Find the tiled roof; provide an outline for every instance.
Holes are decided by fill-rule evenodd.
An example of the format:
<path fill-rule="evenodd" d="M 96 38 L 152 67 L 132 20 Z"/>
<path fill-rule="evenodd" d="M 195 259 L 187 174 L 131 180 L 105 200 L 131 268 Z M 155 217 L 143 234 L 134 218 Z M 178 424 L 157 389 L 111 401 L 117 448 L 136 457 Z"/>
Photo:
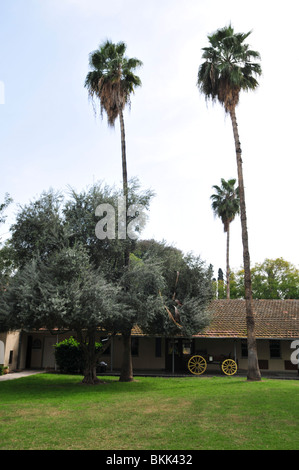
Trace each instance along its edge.
<path fill-rule="evenodd" d="M 253 307 L 255 318 L 255 326 L 256 338 L 281 339 L 299 339 L 299 300 L 253 300 Z M 209 326 L 197 334 L 192 337 L 211 338 L 247 338 L 246 317 L 246 309 L 245 300 L 239 299 L 234 299 L 228 300 L 224 299 L 222 300 L 215 300 L 211 302 L 209 309 L 212 315 L 212 320 Z M 136 324 L 132 330 L 132 336 L 146 336 Z"/>
<path fill-rule="evenodd" d="M 253 307 L 255 319 L 255 330 L 257 338 L 290 339 L 299 339 L 299 300 L 253 300 Z M 246 338 L 247 334 L 246 323 L 246 309 L 245 300 L 237 299 L 232 300 L 215 300 L 211 302 L 209 309 L 212 313 L 212 320 L 209 326 L 200 333 L 196 334 L 195 337 L 226 338 L 230 337 L 239 338 Z"/>

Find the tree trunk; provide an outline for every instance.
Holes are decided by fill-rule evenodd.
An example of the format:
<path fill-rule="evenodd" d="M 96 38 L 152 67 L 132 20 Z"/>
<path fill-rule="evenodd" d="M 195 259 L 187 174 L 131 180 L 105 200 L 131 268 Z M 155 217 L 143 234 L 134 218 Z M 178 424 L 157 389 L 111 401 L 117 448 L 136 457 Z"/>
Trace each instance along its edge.
<path fill-rule="evenodd" d="M 131 344 L 131 332 L 122 334 L 124 351 L 123 352 L 123 360 L 122 364 L 120 377 L 119 381 L 124 382 L 129 382 L 133 381 L 133 369 L 132 365 Z"/>
<path fill-rule="evenodd" d="M 84 377 L 82 381 L 83 384 L 90 385 L 96 385 L 101 382 L 100 381 L 97 377 L 96 374 L 96 366 L 94 365 L 89 365 L 84 371 Z"/>
<path fill-rule="evenodd" d="M 95 345 L 95 332 L 89 332 L 88 337 L 88 343 L 80 343 L 83 350 L 84 360 L 84 377 L 82 383 L 89 385 L 97 385 L 100 381 L 96 375 L 96 371 L 97 357 Z"/>
<path fill-rule="evenodd" d="M 127 204 L 128 188 L 127 168 L 126 153 L 125 130 L 123 114 L 121 107 L 120 108 L 119 114 L 120 120 L 121 139 L 121 143 L 122 163 L 122 167 L 123 187 L 123 192 L 126 199 Z"/>
<path fill-rule="evenodd" d="M 226 260 L 226 275 L 227 279 L 226 294 L 227 299 L 230 299 L 230 274 L 229 257 L 229 253 L 230 235 L 230 225 L 228 222 L 227 231 L 227 241 Z"/>
<path fill-rule="evenodd" d="M 128 198 L 128 185 L 127 168 L 126 151 L 125 130 L 123 114 L 122 108 L 120 106 L 119 116 L 120 120 L 121 138 L 121 142 L 122 164 L 122 168 L 123 188 L 123 192 L 125 199 L 126 208 L 125 225 L 126 230 L 127 228 L 127 220 Z M 124 241 L 124 265 L 126 268 L 129 264 L 130 249 L 130 245 L 126 235 L 126 239 Z"/>
<path fill-rule="evenodd" d="M 230 115 L 232 123 L 235 145 L 237 163 L 240 206 L 243 250 L 244 274 L 245 291 L 246 311 L 247 335 L 248 359 L 248 367 L 247 380 L 257 381 L 261 380 L 261 376 L 258 363 L 257 351 L 255 333 L 255 322 L 252 301 L 252 293 L 251 278 L 249 249 L 247 223 L 245 196 L 242 163 L 242 152 L 239 138 L 238 127 L 236 117 L 235 108 L 230 110 Z"/>
<path fill-rule="evenodd" d="M 131 350 L 131 332 L 129 333 L 122 333 L 123 343 L 123 361 L 121 369 L 120 379 L 119 380 L 123 382 L 129 382 L 133 381 L 133 372 Z M 123 114 L 121 106 L 120 108 L 119 115 L 120 119 L 121 137 L 122 163 L 123 187 L 123 192 L 125 199 L 126 207 L 125 226 L 127 230 L 127 219 L 128 197 L 128 185 L 127 168 L 126 153 L 125 130 Z M 129 265 L 130 257 L 130 244 L 126 234 L 126 238 L 124 241 L 124 266 L 125 270 Z"/>

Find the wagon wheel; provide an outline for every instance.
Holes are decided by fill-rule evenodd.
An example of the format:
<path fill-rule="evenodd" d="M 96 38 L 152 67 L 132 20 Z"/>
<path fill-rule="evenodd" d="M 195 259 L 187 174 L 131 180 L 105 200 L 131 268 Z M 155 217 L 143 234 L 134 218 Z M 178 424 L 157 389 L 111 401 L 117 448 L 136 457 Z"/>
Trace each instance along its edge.
<path fill-rule="evenodd" d="M 225 374 L 230 376 L 234 375 L 237 371 L 237 365 L 235 361 L 231 359 L 227 359 L 222 363 L 221 368 L 224 373 Z"/>
<path fill-rule="evenodd" d="M 202 356 L 196 355 L 190 358 L 188 362 L 188 368 L 191 373 L 196 375 L 200 375 L 205 372 L 205 371 L 207 367 L 207 363 L 205 359 Z"/>

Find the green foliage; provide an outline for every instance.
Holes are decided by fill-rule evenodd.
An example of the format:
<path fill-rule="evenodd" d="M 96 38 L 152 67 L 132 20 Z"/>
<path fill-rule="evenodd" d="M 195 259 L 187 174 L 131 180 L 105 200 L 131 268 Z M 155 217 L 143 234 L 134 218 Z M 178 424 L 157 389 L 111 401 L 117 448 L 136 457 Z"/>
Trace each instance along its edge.
<path fill-rule="evenodd" d="M 7 284 L 9 280 L 13 273 L 15 267 L 14 258 L 14 254 L 8 242 L 6 242 L 0 249 L 0 285 L 3 287 Z"/>
<path fill-rule="evenodd" d="M 39 198 L 20 208 L 17 214 L 15 223 L 10 229 L 12 235 L 8 245 L 11 247 L 14 258 L 15 266 L 23 268 L 27 262 L 38 256 L 43 260 L 46 260 L 48 256 L 61 247 L 65 242 L 64 224 L 61 215 L 61 208 L 63 196 L 57 192 L 51 190 L 47 192 L 43 192 Z"/>
<path fill-rule="evenodd" d="M 7 192 L 5 195 L 4 201 L 1 205 L 0 203 L 0 224 L 4 223 L 6 218 L 3 214 L 3 213 L 5 210 L 13 201 L 9 194 Z"/>
<path fill-rule="evenodd" d="M 148 240 L 144 241 L 139 241 L 134 252 L 136 256 L 145 262 L 149 262 L 158 267 L 163 279 L 163 284 L 160 290 L 160 308 L 149 310 L 143 327 L 145 331 L 154 334 L 161 334 L 168 335 L 183 334 L 187 336 L 199 331 L 209 323 L 210 318 L 205 309 L 213 296 L 212 273 L 212 267 L 206 267 L 205 263 L 198 257 L 192 254 L 185 255 L 178 249 L 168 245 L 164 242 L 157 242 L 154 240 Z M 169 310 L 173 318 L 177 317 L 180 329 L 169 316 L 168 312 Z"/>
<path fill-rule="evenodd" d="M 119 115 L 120 111 L 124 109 L 125 105 L 130 104 L 130 96 L 137 87 L 141 86 L 141 81 L 139 77 L 134 74 L 135 69 L 142 66 L 142 62 L 135 58 L 129 58 L 125 57 L 126 45 L 123 41 L 115 44 L 107 40 L 95 51 L 90 54 L 90 66 L 91 70 L 86 77 L 85 84 L 91 99 L 97 98 L 100 102 L 101 114 L 105 111 L 107 115 L 109 125 L 114 126 L 115 120 Z"/>
<path fill-rule="evenodd" d="M 254 90 L 258 85 L 256 77 L 262 73 L 260 64 L 255 61 L 260 59 L 260 54 L 256 51 L 251 50 L 248 44 L 243 43 L 251 33 L 235 33 L 231 25 L 220 29 L 208 36 L 209 46 L 202 49 L 203 53 L 202 57 L 204 61 L 199 68 L 197 85 L 199 89 L 205 96 L 207 100 L 218 100 L 224 107 L 227 113 L 238 104 L 240 90 Z"/>
<path fill-rule="evenodd" d="M 131 254 L 136 246 L 136 241 L 132 239 L 120 240 L 118 238 L 112 239 L 98 240 L 95 233 L 95 228 L 99 219 L 95 214 L 96 208 L 103 203 L 108 203 L 115 209 L 116 225 L 116 232 L 118 232 L 118 198 L 123 194 L 118 190 L 99 182 L 95 184 L 90 188 L 79 193 L 73 190 L 70 192 L 70 197 L 63 208 L 63 213 L 68 232 L 71 245 L 78 243 L 83 244 L 86 248 L 90 257 L 91 263 L 105 273 L 106 278 L 114 282 L 118 281 L 124 270 L 124 252 L 125 244 L 129 245 Z M 150 203 L 154 195 L 151 190 L 142 190 L 139 182 L 136 178 L 129 181 L 128 190 L 128 205 L 139 204 L 143 206 L 145 210 L 149 209 Z M 132 222 L 132 217 L 128 217 L 127 222 Z"/>
<path fill-rule="evenodd" d="M 10 279 L 6 290 L 0 293 L 0 328 L 35 329 L 45 328 L 49 330 L 74 331 L 84 353 L 85 361 L 90 371 L 94 369 L 96 357 L 93 347 L 96 331 L 101 328 L 112 335 L 118 332 L 127 335 L 136 323 L 148 333 L 167 334 L 183 333 L 188 335 L 198 331 L 207 324 L 205 308 L 212 296 L 211 269 L 205 267 L 200 258 L 192 255 L 183 255 L 181 251 L 155 242 L 139 242 L 127 239 L 131 254 L 131 263 L 125 267 L 124 260 L 125 246 L 118 240 L 97 240 L 95 232 L 97 220 L 95 213 L 98 204 L 108 203 L 117 209 L 120 192 L 108 187 L 97 184 L 87 191 L 81 193 L 71 192 L 69 200 L 64 204 L 62 197 L 52 192 L 42 194 L 40 199 L 19 210 L 16 223 L 12 228 L 12 238 L 9 247 L 17 261 L 18 269 Z M 140 204 L 147 209 L 153 195 L 151 191 L 140 191 L 138 180 L 133 180 L 129 185 L 128 204 Z M 169 317 L 165 307 L 174 309 L 176 298 L 182 303 L 180 310 L 183 330 L 179 330 Z M 181 279 L 176 284 L 176 277 L 179 270 Z"/>
<path fill-rule="evenodd" d="M 218 280 L 217 284 L 216 285 L 216 296 L 218 299 L 222 299 L 226 298 L 226 287 L 224 281 L 225 280 Z"/>
<path fill-rule="evenodd" d="M 230 299 L 240 298 L 238 296 L 244 295 L 244 277 L 241 281 L 238 277 L 235 272 L 230 272 L 229 278 L 230 280 Z M 218 280 L 214 280 L 213 287 L 213 299 L 227 299 L 227 285 L 223 278 L 218 278 Z M 242 292 L 242 295 L 239 293 Z"/>
<path fill-rule="evenodd" d="M 117 309 L 117 287 L 106 281 L 103 274 L 94 269 L 90 264 L 88 253 L 82 246 L 77 245 L 71 248 L 65 248 L 52 254 L 46 262 L 38 258 L 32 260 L 12 278 L 3 298 L 3 306 L 7 313 L 11 327 L 17 328 L 21 327 L 31 329 L 47 328 L 49 330 L 57 328 L 64 330 L 75 330 L 77 334 L 89 331 L 105 323 L 106 317 L 110 318 Z"/>
<path fill-rule="evenodd" d="M 75 373 L 82 372 L 84 368 L 84 362 L 82 352 L 80 348 L 80 344 L 72 337 L 69 338 L 62 341 L 54 346 L 55 350 L 55 359 L 59 369 L 63 373 Z"/>
<path fill-rule="evenodd" d="M 291 263 L 281 258 L 276 259 L 267 259 L 262 263 L 258 263 L 253 266 L 251 270 L 252 286 L 253 299 L 299 299 L 299 270 Z M 244 270 L 240 270 L 234 273 L 233 284 L 233 289 L 231 293 L 231 298 L 244 298 Z"/>
<path fill-rule="evenodd" d="M 0 376 L 4 375 L 4 374 L 9 372 L 9 366 L 6 366 L 2 364 L 0 364 Z"/>
<path fill-rule="evenodd" d="M 11 274 L 13 270 L 13 255 L 9 247 L 7 241 L 0 249 L 0 300 L 1 302 L 1 297 L 6 287 Z M 4 202 L 0 206 L 0 224 L 3 224 L 5 222 L 6 216 L 3 214 L 5 210 L 13 201 L 7 192 L 5 195 Z M 3 316 L 0 310 L 0 332 L 4 328 L 2 320 Z M 1 236 L 0 241 L 1 243 Z"/>
<path fill-rule="evenodd" d="M 240 209 L 239 188 L 235 188 L 236 179 L 232 179 L 225 181 L 222 177 L 221 182 L 221 186 L 215 185 L 213 187 L 217 192 L 211 196 L 212 202 L 212 208 L 214 212 L 215 216 L 219 217 L 223 224 L 224 228 L 224 232 L 227 232 L 229 224 L 233 221 L 236 215 L 240 213 Z"/>
<path fill-rule="evenodd" d="M 63 373 L 81 373 L 84 369 L 85 365 L 85 361 L 84 354 L 81 347 L 79 342 L 73 336 L 54 345 L 55 351 L 55 359 L 60 371 Z M 98 354 L 102 351 L 102 344 L 97 342 L 95 345 L 95 353 Z"/>
<path fill-rule="evenodd" d="M 148 326 L 152 318 L 154 318 L 164 309 L 159 294 L 165 286 L 165 283 L 160 265 L 154 260 L 141 260 L 134 256 L 131 259 L 131 263 L 124 273 L 120 280 L 120 288 L 119 301 L 126 313 L 125 318 L 122 313 L 118 321 L 119 325 L 123 325 L 121 330 L 129 332 L 134 325 L 137 324 L 144 329 Z"/>

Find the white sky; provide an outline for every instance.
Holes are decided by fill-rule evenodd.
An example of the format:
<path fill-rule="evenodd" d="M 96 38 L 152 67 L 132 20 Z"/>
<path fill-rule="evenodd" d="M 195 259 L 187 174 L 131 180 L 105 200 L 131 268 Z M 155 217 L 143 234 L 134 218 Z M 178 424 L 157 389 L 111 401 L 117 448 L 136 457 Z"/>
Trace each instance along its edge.
<path fill-rule="evenodd" d="M 68 186 L 81 190 L 99 180 L 121 186 L 121 157 L 119 124 L 112 130 L 108 128 L 106 118 L 95 118 L 83 83 L 88 72 L 88 54 L 107 38 L 114 42 L 123 41 L 127 43 L 127 55 L 139 58 L 145 64 L 138 72 L 143 84 L 132 98 L 132 108 L 125 115 L 129 178 L 137 175 L 143 188 L 151 188 L 157 193 L 151 207 L 150 220 L 142 237 L 166 240 L 184 251 L 192 251 L 214 266 L 216 276 L 219 267 L 225 270 L 226 240 L 221 221 L 214 218 L 210 198 L 212 186 L 237 175 L 231 122 L 219 105 L 206 105 L 196 86 L 197 71 L 201 61 L 201 48 L 207 46 L 207 35 L 231 22 L 236 32 L 253 30 L 248 40 L 252 48 L 261 52 L 263 73 L 258 91 L 248 94 L 242 94 L 237 112 L 243 154 L 250 251 L 252 264 L 268 258 L 282 257 L 299 266 L 298 235 L 299 222 L 298 211 L 298 95 L 296 85 L 299 67 L 296 0 L 277 1 L 203 0 L 109 0 L 0 0 L 0 79 L 2 94 L 4 89 L 5 103 L 0 105 L 0 153 L 1 157 L 0 202 L 7 191 L 16 203 L 25 204 L 50 188 L 66 191 Z M 242 264 L 242 250 L 240 220 L 239 216 L 231 226 L 231 268 L 239 268 Z M 17 208 L 14 204 L 7 223 L 1 227 L 2 238 L 7 231 Z"/>

